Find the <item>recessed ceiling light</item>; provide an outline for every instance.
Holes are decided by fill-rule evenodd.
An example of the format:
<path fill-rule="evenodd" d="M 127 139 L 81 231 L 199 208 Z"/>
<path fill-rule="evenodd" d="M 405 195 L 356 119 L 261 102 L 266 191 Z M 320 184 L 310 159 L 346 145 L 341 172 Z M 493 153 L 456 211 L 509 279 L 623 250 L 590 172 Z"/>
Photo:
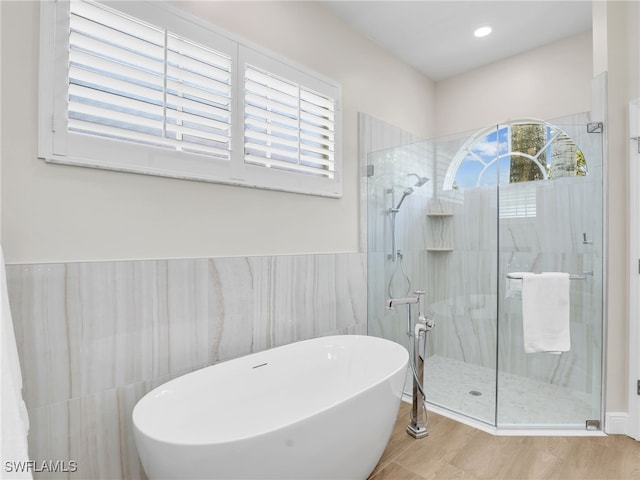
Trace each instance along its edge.
<path fill-rule="evenodd" d="M 474 35 L 479 38 L 484 37 L 488 35 L 492 32 L 492 28 L 489 26 L 484 26 L 479 28 L 474 31 Z"/>

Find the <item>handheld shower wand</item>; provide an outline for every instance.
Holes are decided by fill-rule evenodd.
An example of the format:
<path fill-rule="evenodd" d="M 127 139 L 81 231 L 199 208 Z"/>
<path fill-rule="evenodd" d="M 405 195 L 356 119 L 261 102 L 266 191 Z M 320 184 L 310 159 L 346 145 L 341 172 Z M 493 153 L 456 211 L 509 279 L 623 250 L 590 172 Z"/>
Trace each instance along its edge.
<path fill-rule="evenodd" d="M 403 194 L 399 202 L 395 208 L 391 209 L 391 213 L 397 213 L 399 210 L 406 197 L 410 195 L 414 192 L 413 188 L 409 187 L 403 191 Z"/>
<path fill-rule="evenodd" d="M 406 197 L 412 194 L 414 190 L 410 187 L 407 187 L 403 192 L 401 199 L 395 207 L 389 208 L 388 212 L 391 216 L 391 227 L 392 239 L 391 237 L 392 245 L 392 252 L 389 258 L 394 262 L 395 262 L 400 252 L 399 250 L 396 250 L 396 216 L 400 209 L 400 208 Z M 392 201 L 393 203 L 393 196 Z"/>
<path fill-rule="evenodd" d="M 403 190 L 402 197 L 395 207 L 392 205 L 395 204 L 393 195 L 394 191 L 394 188 L 387 189 L 386 193 L 392 194 L 391 201 L 392 206 L 387 211 L 391 217 L 391 231 L 392 251 L 389 257 L 394 263 L 398 257 L 398 251 L 396 248 L 396 216 L 407 196 L 408 196 L 415 192 L 413 187 L 408 187 Z M 430 180 L 428 177 L 418 175 L 417 173 L 408 173 L 407 176 L 415 176 L 418 180 L 414 185 L 414 187 L 420 187 Z"/>

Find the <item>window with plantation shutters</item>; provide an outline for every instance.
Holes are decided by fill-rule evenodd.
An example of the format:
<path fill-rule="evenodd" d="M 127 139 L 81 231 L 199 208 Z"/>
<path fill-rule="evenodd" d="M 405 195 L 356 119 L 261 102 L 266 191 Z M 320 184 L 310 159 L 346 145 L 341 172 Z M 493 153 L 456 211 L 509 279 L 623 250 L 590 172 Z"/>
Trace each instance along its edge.
<path fill-rule="evenodd" d="M 75 132 L 183 151 L 228 160 L 230 148 L 231 59 L 225 55 L 169 32 L 94 3 L 76 1 L 70 4 L 68 96 L 68 131 Z"/>
<path fill-rule="evenodd" d="M 503 186 L 500 191 L 499 206 L 499 215 L 501 219 L 514 218 L 535 218 L 537 207 L 537 197 L 535 184 L 528 182 L 514 185 Z"/>
<path fill-rule="evenodd" d="M 247 43 L 216 31 L 212 26 L 164 3 L 130 2 L 98 2 L 91 0 L 41 2 L 41 55 L 39 156 L 49 162 L 337 197 L 341 196 L 341 168 L 339 156 L 339 86 L 333 82 Z"/>
<path fill-rule="evenodd" d="M 295 172 L 332 178 L 335 174 L 335 101 L 327 96 L 311 91 L 297 84 L 249 65 L 245 65 L 244 100 L 245 112 L 244 149 L 246 163 Z"/>

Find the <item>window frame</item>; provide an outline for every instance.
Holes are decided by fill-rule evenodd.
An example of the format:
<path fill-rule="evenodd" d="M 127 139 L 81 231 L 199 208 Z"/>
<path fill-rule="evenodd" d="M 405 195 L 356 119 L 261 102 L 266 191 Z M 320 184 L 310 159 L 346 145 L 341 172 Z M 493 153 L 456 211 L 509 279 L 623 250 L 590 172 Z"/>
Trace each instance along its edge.
<path fill-rule="evenodd" d="M 69 20 L 69 1 L 42 1 L 41 5 L 38 154 L 45 162 L 183 179 L 275 190 L 337 198 L 342 197 L 341 84 L 242 39 L 236 38 L 189 13 L 172 6 L 156 2 L 116 2 L 102 1 L 98 3 L 176 34 L 230 56 L 232 60 L 231 83 L 231 142 L 230 161 L 205 156 L 71 132 L 67 131 L 68 75 L 67 35 Z M 244 160 L 244 97 L 242 93 L 245 61 L 311 89 L 330 96 L 335 100 L 335 175 L 332 179 L 248 164 Z"/>
<path fill-rule="evenodd" d="M 501 123 L 491 127 L 480 130 L 466 140 L 458 150 L 448 167 L 443 184 L 443 190 L 453 190 L 459 169 L 463 166 L 469 156 L 476 157 L 475 162 L 482 164 L 483 168 L 477 176 L 475 185 L 455 189 L 463 190 L 479 188 L 486 186 L 499 187 L 499 215 L 501 220 L 512 221 L 535 218 L 537 214 L 537 199 L 538 191 L 537 182 L 551 180 L 547 172 L 547 166 L 551 166 L 552 162 L 547 161 L 543 166 L 538 159 L 541 153 L 547 150 L 561 134 L 570 139 L 578 151 L 576 142 L 564 132 L 560 127 L 545 121 L 531 118 L 525 118 Z M 554 136 L 534 155 L 514 150 L 512 144 L 513 139 L 512 132 L 513 127 L 519 125 L 538 125 L 555 132 Z M 510 158 L 514 155 L 526 158 L 537 166 L 542 175 L 542 179 L 511 183 L 502 181 L 500 170 L 500 162 L 506 158 Z M 485 142 L 494 132 L 497 140 L 490 142 L 496 146 L 495 153 L 487 163 L 474 152 L 474 147 Z M 495 165 L 497 178 L 496 183 L 482 183 L 486 171 Z M 500 133 L 505 129 L 506 133 L 506 149 L 501 149 Z"/>
<path fill-rule="evenodd" d="M 495 165 L 499 175 L 500 161 L 505 158 L 509 158 L 515 154 L 527 158 L 536 164 L 543 176 L 542 180 L 550 180 L 546 168 L 550 163 L 543 165 L 538 161 L 537 156 L 546 149 L 562 134 L 571 140 L 578 150 L 578 146 L 560 127 L 542 120 L 526 118 L 517 120 L 507 121 L 491 127 L 480 130 L 466 140 L 458 150 L 448 167 L 443 184 L 443 190 L 453 190 L 458 172 L 470 154 L 474 154 L 473 150 L 474 146 L 485 141 L 494 131 L 498 137 L 502 130 L 507 130 L 507 148 L 503 153 L 498 148 L 491 161 L 486 163 L 478 157 L 477 161 L 485 166 L 478 176 L 475 186 L 460 188 L 463 190 L 467 188 L 476 188 L 482 186 L 510 184 L 510 182 L 504 182 L 500 179 L 495 183 L 484 184 L 481 182 L 487 169 Z M 545 144 L 542 150 L 538 151 L 535 156 L 522 152 L 514 152 L 512 145 L 512 127 L 519 125 L 527 125 L 530 124 L 543 126 L 547 129 L 556 130 L 554 137 Z M 499 138 L 495 143 L 496 147 L 500 146 Z M 587 174 L 587 169 L 583 175 Z"/>

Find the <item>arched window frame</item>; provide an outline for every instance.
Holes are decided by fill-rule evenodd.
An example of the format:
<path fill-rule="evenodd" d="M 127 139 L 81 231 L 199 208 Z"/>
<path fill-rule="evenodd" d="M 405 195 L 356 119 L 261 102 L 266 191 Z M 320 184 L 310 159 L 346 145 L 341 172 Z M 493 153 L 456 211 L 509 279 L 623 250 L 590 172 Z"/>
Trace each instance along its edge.
<path fill-rule="evenodd" d="M 540 162 L 539 157 L 550 147 L 552 143 L 563 135 L 572 140 L 570 136 L 559 127 L 539 119 L 531 118 L 523 118 L 502 123 L 495 126 L 483 129 L 468 138 L 455 155 L 446 172 L 443 185 L 443 190 L 455 190 L 455 181 L 459 170 L 463 163 L 471 156 L 477 161 L 482 164 L 482 168 L 478 174 L 475 185 L 467 188 L 479 187 L 483 184 L 483 180 L 489 169 L 497 164 L 499 170 L 501 160 L 513 156 L 517 156 L 527 158 L 533 162 L 541 172 L 543 180 L 549 180 L 547 165 Z M 539 124 L 550 130 L 552 135 L 541 149 L 533 154 L 525 152 L 513 151 L 511 143 L 511 129 L 515 125 Z M 494 142 L 496 149 L 495 156 L 489 157 L 486 161 L 475 152 L 474 148 L 482 143 L 486 143 L 488 138 L 493 134 L 500 135 L 500 131 L 506 129 L 508 133 L 506 137 L 507 148 L 500 152 L 501 143 L 498 137 Z M 499 181 L 484 183 L 490 185 L 509 183 L 503 181 L 498 172 Z M 579 150 L 577 144 L 575 149 Z"/>

